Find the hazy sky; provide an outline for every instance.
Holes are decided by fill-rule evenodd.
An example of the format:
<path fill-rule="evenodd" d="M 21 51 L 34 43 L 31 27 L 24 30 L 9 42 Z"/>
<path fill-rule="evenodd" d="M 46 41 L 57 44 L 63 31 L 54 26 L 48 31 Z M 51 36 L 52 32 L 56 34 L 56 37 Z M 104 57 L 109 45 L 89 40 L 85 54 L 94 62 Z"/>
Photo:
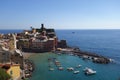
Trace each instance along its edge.
<path fill-rule="evenodd" d="M 40 23 L 44 23 L 47 28 L 64 29 L 114 29 L 120 29 L 120 0 L 0 0 L 0 29 L 29 29 L 31 25 L 36 28 L 40 27 Z"/>

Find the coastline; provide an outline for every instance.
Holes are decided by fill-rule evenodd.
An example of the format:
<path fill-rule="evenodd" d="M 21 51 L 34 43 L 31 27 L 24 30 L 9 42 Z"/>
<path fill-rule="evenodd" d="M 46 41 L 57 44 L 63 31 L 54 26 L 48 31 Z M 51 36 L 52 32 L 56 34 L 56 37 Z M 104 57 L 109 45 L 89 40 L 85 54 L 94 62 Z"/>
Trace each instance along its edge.
<path fill-rule="evenodd" d="M 104 37 L 108 35 L 106 35 L 102 37 L 100 36 L 101 39 L 103 39 L 103 43 L 100 43 L 99 40 L 97 41 L 96 37 L 95 36 L 91 38 L 91 37 L 86 39 L 84 36 L 82 36 L 83 34 L 80 35 L 81 32 L 75 32 L 75 35 L 79 34 L 82 39 L 81 40 L 80 42 L 78 38 L 76 39 L 76 38 L 74 38 L 74 35 L 73 38 L 71 38 L 71 40 L 69 40 L 69 37 L 67 36 L 66 40 L 70 43 L 70 45 L 77 45 L 77 44 L 80 44 L 78 46 L 80 46 L 81 50 L 87 51 L 88 50 L 89 52 L 95 52 L 95 53 L 98 53 L 99 55 L 102 55 L 113 59 L 115 59 L 116 62 L 115 62 L 115 64 L 107 64 L 107 65 L 105 65 L 103 64 L 102 66 L 101 64 L 94 64 L 94 63 L 91 63 L 91 60 L 89 61 L 87 59 L 84 60 L 85 63 L 82 64 L 79 60 L 76 60 L 77 57 L 75 58 L 75 61 L 74 61 L 74 58 L 73 58 L 73 61 L 72 60 L 71 58 L 68 61 L 71 60 L 71 62 L 76 62 L 77 63 L 79 61 L 81 65 L 81 64 L 93 68 L 98 72 L 96 76 L 97 76 L 97 80 L 99 78 L 99 79 L 103 79 L 103 80 L 105 79 L 105 80 L 109 78 L 109 76 L 113 76 L 113 78 L 110 77 L 110 80 L 112 79 L 112 80 L 114 80 L 113 78 L 115 78 L 116 80 L 118 80 L 118 76 L 119 76 L 119 61 L 120 59 L 119 59 L 119 55 L 118 54 L 119 53 L 119 48 L 117 47 L 117 48 L 115 47 L 116 44 L 115 44 L 116 42 L 114 44 L 112 44 L 112 46 L 108 45 L 108 43 L 110 44 L 110 43 L 113 43 L 110 40 L 107 40 L 107 38 Z M 35 71 L 35 73 L 32 73 L 32 77 L 33 77 L 38 74 L 38 77 L 40 73 L 39 73 L 40 71 L 37 74 L 35 74 L 37 70 L 39 69 L 42 68 L 39 66 L 40 64 L 39 64 L 40 62 L 39 61 L 41 61 L 42 62 L 42 60 L 41 59 L 39 60 L 39 58 L 38 57 L 39 56 L 39 54 L 42 54 L 42 53 L 34 53 L 35 52 L 31 53 L 31 52 L 23 52 L 23 55 L 24 55 L 24 59 L 31 59 L 31 57 L 35 57 L 35 61 L 33 60 L 33 62 L 35 62 L 35 69 L 36 69 Z M 91 42 L 86 43 L 86 41 L 84 40 L 84 37 L 87 41 L 92 40 Z M 94 43 L 92 39 L 95 38 L 95 42 Z M 108 42 L 107 44 L 103 44 L 103 43 L 106 43 L 106 40 Z M 61 56 L 64 56 L 64 55 L 61 55 L 59 56 L 61 58 Z M 112 71 L 113 71 L 113 73 L 108 73 Z M 86 77 L 85 78 L 83 77 L 83 80 L 85 79 L 86 80 Z M 71 35 L 72 33 L 70 33 L 68 35 Z M 91 44 L 96 44 L 91 46 Z M 78 56 L 78 57 L 81 57 L 82 60 L 82 57 L 81 56 Z M 108 77 L 103 77 L 108 75 Z M 71 42 L 74 42 L 75 41 L 75 43 L 71 43 Z M 98 46 L 102 46 L 102 48 Z M 77 53 L 74 54 L 76 56 Z M 74 57 L 74 56 L 70 56 L 70 57 Z M 38 58 L 38 60 L 36 59 L 36 57 Z M 63 57 L 61 60 L 64 59 Z M 86 37 L 89 37 L 89 36 L 86 36 Z M 73 55 L 73 54 L 70 54 L 70 55 Z M 38 56 L 35 56 L 35 55 L 38 55 Z M 86 58 L 85 56 L 83 58 Z M 44 63 L 41 63 L 41 65 Z M 87 34 L 87 32 L 85 32 Z M 61 33 L 60 35 L 62 35 Z M 66 37 L 66 35 L 64 35 Z M 106 39 L 104 40 L 104 38 Z M 82 44 L 84 44 L 84 46 Z M 88 46 L 87 48 L 86 46 Z M 91 49 L 89 50 L 89 48 Z M 46 67 L 45 69 L 47 69 Z M 106 73 L 108 74 L 106 75 Z M 34 78 L 33 80 L 35 80 Z M 95 80 L 94 78 L 93 80 Z M 89 58 L 87 57 L 89 59 L 90 57 Z M 60 61 L 63 62 L 63 61 Z M 53 71 L 54 74 L 54 71 Z M 112 36 L 112 34 L 111 35 Z M 100 39 L 98 38 L 98 39 Z M 72 41 L 70 42 L 70 41 Z M 120 46 L 118 45 L 118 46 Z M 84 49 L 84 48 L 86 48 Z M 36 63 L 38 63 L 36 64 Z M 71 65 L 73 65 L 71 64 Z M 38 69 L 37 68 L 38 67 Z M 103 68 L 101 69 L 101 68 Z M 106 72 L 104 73 L 104 72 Z M 102 75 L 102 74 L 104 74 Z M 88 79 L 88 80 L 90 80 Z M 91 32 L 91 31 L 90 31 Z M 92 34 L 91 34 L 92 35 Z M 98 37 L 98 36 L 97 36 Z M 117 36 L 116 36 L 117 37 Z M 74 38 L 74 39 L 73 38 Z M 73 39 L 73 40 L 72 40 Z M 78 39 L 78 40 L 77 39 Z M 89 44 L 90 44 L 90 45 Z M 115 45 L 114 45 L 115 44 Z M 113 54 L 114 54 L 114 55 Z M 68 58 L 67 58 L 68 59 Z M 46 59 L 47 60 L 47 59 Z M 65 59 L 66 60 L 66 59 Z M 36 61 L 36 62 L 35 61 Z M 46 64 L 46 63 L 45 63 Z M 114 70 L 114 71 L 113 70 Z M 50 71 L 49 72 L 50 72 Z M 51 72 L 52 72 L 52 71 Z M 57 72 L 57 71 L 56 72 Z M 58 72 L 59 73 L 59 72 Z M 80 73 L 81 74 L 81 73 Z M 66 75 L 66 74 L 65 74 Z M 67 74 L 68 75 L 68 74 Z M 30 77 L 31 78 L 31 77 Z M 100 78 L 99 77 L 100 77 Z M 81 80 L 82 80 L 82 79 Z"/>
<path fill-rule="evenodd" d="M 32 74 L 35 68 L 35 65 L 33 61 L 29 59 L 31 55 L 32 56 L 37 54 L 35 53 L 23 52 L 24 62 L 24 74 L 22 78 L 23 79 L 28 79 L 33 76 L 32 75 Z"/>

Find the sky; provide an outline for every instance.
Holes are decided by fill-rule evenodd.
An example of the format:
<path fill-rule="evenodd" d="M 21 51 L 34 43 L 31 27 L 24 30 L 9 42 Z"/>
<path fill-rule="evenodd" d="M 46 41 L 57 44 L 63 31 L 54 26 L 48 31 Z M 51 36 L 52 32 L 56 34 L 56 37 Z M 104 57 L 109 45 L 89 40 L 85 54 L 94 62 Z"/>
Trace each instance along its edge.
<path fill-rule="evenodd" d="M 42 22 L 44 24 L 46 28 L 65 29 L 120 29 L 120 0 L 0 0 L 0 29 L 29 29 L 30 27 L 31 26 L 35 28 L 39 28 Z"/>

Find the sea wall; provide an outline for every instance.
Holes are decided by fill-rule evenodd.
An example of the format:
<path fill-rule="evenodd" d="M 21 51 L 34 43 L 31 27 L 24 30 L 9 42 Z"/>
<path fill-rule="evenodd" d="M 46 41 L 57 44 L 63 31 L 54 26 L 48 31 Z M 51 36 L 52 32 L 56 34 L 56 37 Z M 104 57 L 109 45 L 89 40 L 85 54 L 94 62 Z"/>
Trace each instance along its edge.
<path fill-rule="evenodd" d="M 62 49 L 62 48 L 54 52 L 57 53 L 68 54 L 72 55 L 76 55 L 80 57 L 84 60 L 90 60 L 95 63 L 106 64 L 110 63 L 111 62 L 110 59 L 104 56 L 94 53 L 82 51 L 78 48 L 77 49 L 75 48 L 66 48 Z"/>
<path fill-rule="evenodd" d="M 79 51 L 73 51 L 73 54 L 77 55 L 81 57 L 83 57 L 83 59 L 89 59 L 93 61 L 95 63 L 107 64 L 110 63 L 110 59 L 104 56 L 96 54 L 96 53 L 87 52 Z"/>

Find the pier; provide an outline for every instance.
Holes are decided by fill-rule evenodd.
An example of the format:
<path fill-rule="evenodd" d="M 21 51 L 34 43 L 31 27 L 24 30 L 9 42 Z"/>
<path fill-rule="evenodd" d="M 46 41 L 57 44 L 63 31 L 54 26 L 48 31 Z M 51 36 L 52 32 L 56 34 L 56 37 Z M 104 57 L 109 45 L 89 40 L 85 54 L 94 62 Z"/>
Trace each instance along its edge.
<path fill-rule="evenodd" d="M 73 51 L 73 54 L 77 55 L 81 57 L 83 57 L 83 59 L 90 59 L 95 63 L 107 64 L 110 63 L 110 59 L 106 57 L 93 53 L 80 51 Z"/>
<path fill-rule="evenodd" d="M 82 58 L 84 59 L 82 60 L 87 60 L 85 59 L 90 60 L 92 60 L 92 62 L 97 63 L 103 64 L 107 64 L 111 62 L 110 59 L 104 56 L 94 53 L 82 51 L 78 48 L 77 49 L 75 48 L 66 48 L 62 49 L 62 47 L 60 50 L 60 48 L 56 51 L 54 52 L 58 54 L 62 53 L 60 54 L 65 54 L 76 55 Z"/>

